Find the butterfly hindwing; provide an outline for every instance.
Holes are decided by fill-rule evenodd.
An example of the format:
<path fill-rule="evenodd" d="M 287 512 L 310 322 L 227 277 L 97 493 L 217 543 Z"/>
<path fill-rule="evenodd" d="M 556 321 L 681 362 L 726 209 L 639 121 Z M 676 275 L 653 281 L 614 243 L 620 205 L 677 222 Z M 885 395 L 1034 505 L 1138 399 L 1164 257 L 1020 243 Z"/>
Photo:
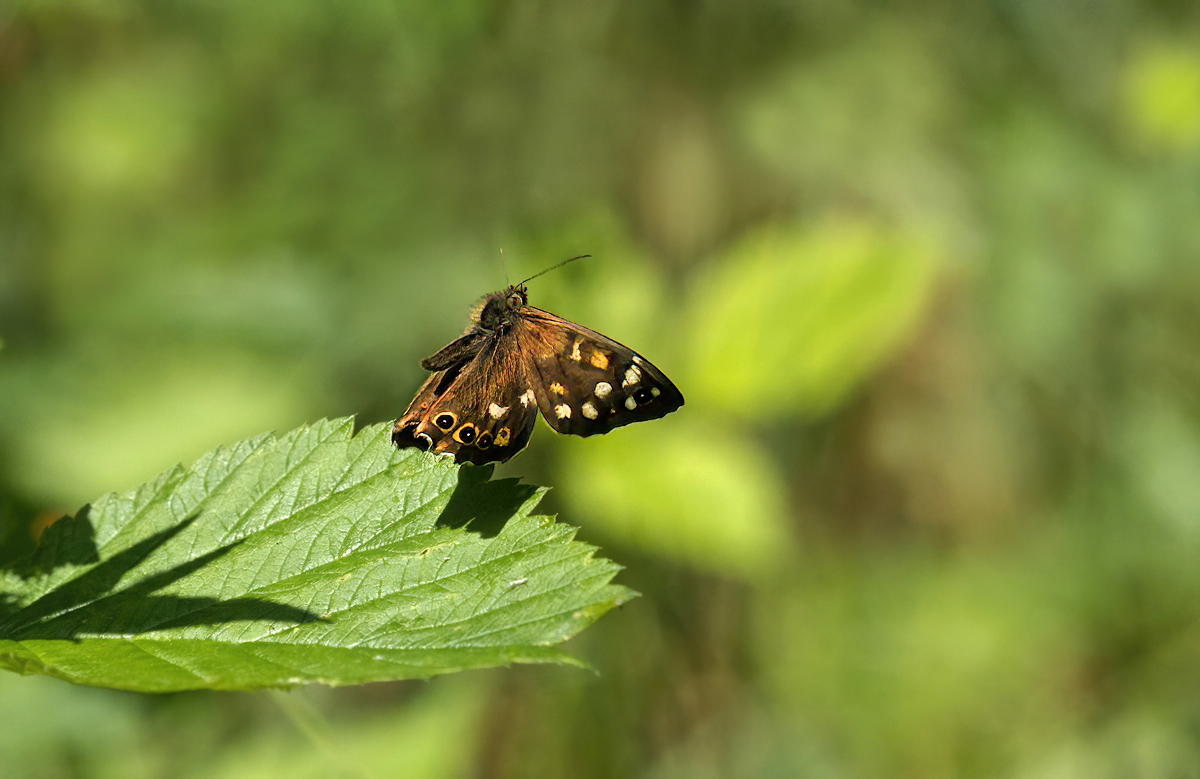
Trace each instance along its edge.
<path fill-rule="evenodd" d="M 556 432 L 584 436 L 605 433 L 617 427 L 635 422 L 659 418 L 683 406 L 683 395 L 661 371 L 634 351 L 600 334 L 539 309 L 526 307 L 530 346 L 527 351 L 533 362 L 536 395 L 542 415 Z"/>
<path fill-rule="evenodd" d="M 491 353 L 498 344 L 487 344 L 461 367 L 456 366 L 431 374 L 393 430 L 393 442 L 400 446 L 416 446 L 436 453 L 454 455 L 457 462 L 483 463 L 508 460 L 526 446 L 535 424 L 536 410 L 532 394 L 521 395 L 523 383 L 513 379 L 513 370 L 521 370 L 516 360 L 496 362 L 497 357 Z"/>

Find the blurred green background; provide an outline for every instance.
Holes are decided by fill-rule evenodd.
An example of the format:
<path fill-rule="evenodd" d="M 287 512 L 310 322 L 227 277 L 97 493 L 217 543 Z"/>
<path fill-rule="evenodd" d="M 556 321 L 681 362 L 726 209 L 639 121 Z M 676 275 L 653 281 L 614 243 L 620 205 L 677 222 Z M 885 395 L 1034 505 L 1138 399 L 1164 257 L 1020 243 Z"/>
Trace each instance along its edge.
<path fill-rule="evenodd" d="M 461 331 L 470 303 L 504 284 L 500 247 L 514 280 L 580 252 L 595 255 L 533 282 L 532 302 L 632 345 L 669 373 L 689 399 L 681 413 L 585 441 L 538 431 L 528 452 L 497 471 L 555 487 L 545 505 L 627 568 L 618 579 L 645 594 L 567 645 L 601 672 L 531 666 L 413 683 L 268 694 L 127 695 L 0 673 L 0 774 L 19 777 L 298 776 L 515 777 L 1200 777 L 1200 5 L 1182 0 L 912 0 L 592 0 L 585 2 L 454 0 L 4 0 L 0 15 L 0 563 L 23 553 L 46 521 L 226 442 L 328 416 L 358 414 L 361 424 L 397 417 L 422 379 L 417 362 Z"/>

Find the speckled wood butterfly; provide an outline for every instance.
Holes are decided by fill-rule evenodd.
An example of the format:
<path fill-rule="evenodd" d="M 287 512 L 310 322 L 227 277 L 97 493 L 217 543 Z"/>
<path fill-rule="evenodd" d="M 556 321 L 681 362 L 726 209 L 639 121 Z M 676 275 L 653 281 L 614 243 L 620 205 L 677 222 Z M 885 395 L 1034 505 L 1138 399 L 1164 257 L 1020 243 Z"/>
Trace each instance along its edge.
<path fill-rule="evenodd" d="M 473 309 L 463 335 L 420 363 L 431 374 L 393 427 L 392 440 L 399 448 L 413 447 L 454 456 L 456 461 L 477 464 L 507 461 L 527 445 L 539 411 L 555 432 L 584 436 L 602 434 L 625 424 L 662 417 L 684 405 L 683 395 L 661 371 L 635 352 L 601 334 L 529 305 L 525 281 L 483 297 Z"/>

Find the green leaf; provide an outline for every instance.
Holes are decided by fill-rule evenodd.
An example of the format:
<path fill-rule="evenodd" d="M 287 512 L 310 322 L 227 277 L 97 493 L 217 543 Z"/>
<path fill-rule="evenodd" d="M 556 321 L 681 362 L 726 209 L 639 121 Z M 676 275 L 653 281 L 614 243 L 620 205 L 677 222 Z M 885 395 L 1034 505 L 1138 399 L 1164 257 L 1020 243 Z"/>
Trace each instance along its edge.
<path fill-rule="evenodd" d="M 635 425 L 618 435 L 595 437 L 585 442 L 561 441 L 562 489 L 572 515 L 583 519 L 589 529 L 653 553 L 728 576 L 752 580 L 775 576 L 791 553 L 791 532 L 786 512 L 788 484 L 775 461 L 735 425 L 719 418 L 699 416 L 693 419 L 672 415 L 649 430 Z M 585 474 L 587 478 L 567 478 L 572 474 Z"/>
<path fill-rule="evenodd" d="M 925 310 L 937 276 L 938 258 L 929 242 L 905 231 L 888 229 L 864 219 L 841 218 L 812 226 L 766 228 L 730 250 L 700 289 L 688 323 L 693 346 L 687 394 L 690 402 L 753 420 L 773 420 L 783 413 L 816 416 L 827 413 L 909 341 Z"/>
<path fill-rule="evenodd" d="M 340 419 L 298 429 L 281 437 L 266 434 L 209 453 L 188 468 L 177 467 L 125 495 L 110 494 L 48 528 L 35 555 L 0 575 L 0 667 L 26 674 L 41 673 L 78 683 L 140 691 L 282 687 L 315 682 L 336 685 L 420 677 L 519 662 L 583 663 L 553 647 L 637 594 L 609 583 L 619 566 L 593 556 L 594 548 L 572 540 L 575 529 L 529 514 L 546 491 L 509 480 L 489 481 L 490 468 L 458 468 L 444 458 L 392 446 L 386 425 L 373 425 L 352 436 L 352 419 Z"/>

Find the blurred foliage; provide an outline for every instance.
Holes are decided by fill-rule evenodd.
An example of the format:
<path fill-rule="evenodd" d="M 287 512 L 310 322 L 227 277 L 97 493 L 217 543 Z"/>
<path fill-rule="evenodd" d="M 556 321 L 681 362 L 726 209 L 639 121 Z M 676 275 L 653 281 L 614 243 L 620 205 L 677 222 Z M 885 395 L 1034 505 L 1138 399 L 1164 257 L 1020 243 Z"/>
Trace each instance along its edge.
<path fill-rule="evenodd" d="M 558 487 L 545 502 L 627 568 L 617 580 L 645 594 L 570 644 L 602 673 L 524 667 L 441 681 L 302 692 L 315 726 L 255 696 L 192 694 L 143 699 L 12 677 L 3 683 L 0 760 L 14 776 L 174 775 L 207 766 L 229 777 L 264 773 L 270 764 L 388 773 L 387 754 L 417 750 L 408 776 L 854 776 L 1191 777 L 1200 771 L 1200 261 L 1200 7 L 1186 2 L 1007 0 L 985 3 L 777 0 L 534 2 L 9 0 L 0 12 L 0 559 L 12 559 L 52 517 L 232 439 L 352 412 L 365 424 L 397 416 L 421 379 L 417 361 L 460 331 L 469 302 L 504 283 L 499 247 L 514 281 L 579 252 L 596 256 L 534 281 L 533 302 L 631 344 L 677 380 L 689 403 L 675 416 L 586 441 L 540 434 L 502 473 Z"/>

